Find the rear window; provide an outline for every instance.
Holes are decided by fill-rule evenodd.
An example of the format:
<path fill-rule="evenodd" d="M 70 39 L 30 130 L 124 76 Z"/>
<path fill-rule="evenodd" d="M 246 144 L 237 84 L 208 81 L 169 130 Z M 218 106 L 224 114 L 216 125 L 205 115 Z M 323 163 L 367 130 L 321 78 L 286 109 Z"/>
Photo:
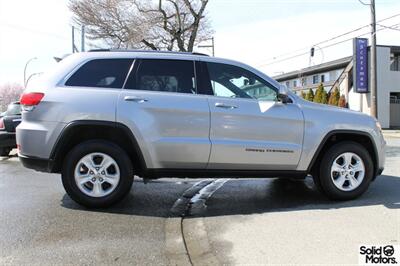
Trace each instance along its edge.
<path fill-rule="evenodd" d="M 16 115 L 20 115 L 21 113 L 21 108 L 19 103 L 12 103 L 14 104 L 10 104 L 7 109 L 5 113 L 5 115 L 9 116 Z"/>
<path fill-rule="evenodd" d="M 138 68 L 135 74 L 130 76 L 125 87 L 125 88 L 130 89 L 154 91 L 167 92 L 173 92 L 195 94 L 196 90 L 194 70 L 194 65 L 193 61 L 180 60 L 150 59 L 144 59 L 139 62 Z"/>
<path fill-rule="evenodd" d="M 64 85 L 69 86 L 92 87 L 113 88 L 122 88 L 124 82 L 130 68 L 132 64 L 133 59 L 96 59 L 86 63 L 73 74 Z"/>

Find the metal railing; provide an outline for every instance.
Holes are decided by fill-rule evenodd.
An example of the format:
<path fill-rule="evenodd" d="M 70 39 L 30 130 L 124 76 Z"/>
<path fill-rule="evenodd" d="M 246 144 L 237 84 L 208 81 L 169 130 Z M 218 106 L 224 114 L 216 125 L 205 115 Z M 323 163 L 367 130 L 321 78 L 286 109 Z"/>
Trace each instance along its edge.
<path fill-rule="evenodd" d="M 400 104 L 400 99 L 396 98 L 391 98 L 390 101 L 391 104 Z"/>

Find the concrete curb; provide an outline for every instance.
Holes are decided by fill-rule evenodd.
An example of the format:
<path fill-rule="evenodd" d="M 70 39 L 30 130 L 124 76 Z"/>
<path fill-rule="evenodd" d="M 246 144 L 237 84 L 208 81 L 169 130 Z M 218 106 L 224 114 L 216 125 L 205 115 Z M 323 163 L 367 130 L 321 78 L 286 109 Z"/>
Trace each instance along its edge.
<path fill-rule="evenodd" d="M 388 138 L 400 138 L 400 132 L 399 134 L 393 133 L 383 133 L 383 135 L 385 139 Z"/>
<path fill-rule="evenodd" d="M 187 250 L 190 255 L 191 262 L 194 266 L 201 265 L 220 265 L 220 263 L 213 253 L 210 245 L 206 229 L 203 218 L 194 218 L 190 219 L 183 219 L 183 233 L 186 245 Z"/>
<path fill-rule="evenodd" d="M 186 250 L 185 243 L 182 233 L 182 218 L 167 218 L 165 225 L 165 231 L 166 253 L 167 257 L 169 261 L 169 265 L 192 265 Z"/>
<path fill-rule="evenodd" d="M 182 196 L 176 200 L 170 211 L 174 215 L 180 215 L 180 218 L 167 218 L 165 225 L 165 231 L 166 253 L 170 265 L 199 265 L 203 266 L 212 265 L 220 265 L 219 261 L 213 253 L 211 248 L 203 218 L 190 218 L 190 216 L 199 215 L 206 209 L 206 202 L 209 197 L 226 183 L 229 179 L 218 179 L 213 181 L 206 180 L 198 182 L 190 188 L 184 192 Z"/>

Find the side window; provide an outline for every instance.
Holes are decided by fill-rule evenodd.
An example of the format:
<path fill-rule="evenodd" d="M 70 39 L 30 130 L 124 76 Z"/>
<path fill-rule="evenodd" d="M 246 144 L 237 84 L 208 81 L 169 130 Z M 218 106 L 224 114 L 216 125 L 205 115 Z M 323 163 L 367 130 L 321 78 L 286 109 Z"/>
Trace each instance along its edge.
<path fill-rule="evenodd" d="M 236 66 L 226 64 L 214 63 L 207 63 L 211 85 L 215 96 L 238 98 L 250 98 L 264 100 L 277 101 L 277 91 L 269 84 L 251 72 Z"/>
<path fill-rule="evenodd" d="M 65 84 L 67 86 L 93 87 L 112 88 L 122 88 L 122 87 L 133 61 L 132 59 L 95 59 L 86 63 L 81 67 L 69 78 Z"/>
<path fill-rule="evenodd" d="M 128 89 L 170 92 L 186 93 L 195 94 L 196 92 L 196 84 L 194 72 L 194 65 L 193 61 L 177 60 L 168 60 L 147 59 L 139 61 L 136 72 L 129 77 L 125 88 Z"/>

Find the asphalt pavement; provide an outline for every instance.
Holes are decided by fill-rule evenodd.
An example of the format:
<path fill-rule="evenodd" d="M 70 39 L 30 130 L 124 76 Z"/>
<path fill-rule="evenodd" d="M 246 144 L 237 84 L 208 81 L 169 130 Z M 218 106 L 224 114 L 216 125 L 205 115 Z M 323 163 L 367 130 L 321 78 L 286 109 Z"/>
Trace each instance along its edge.
<path fill-rule="evenodd" d="M 23 168 L 16 157 L 0 159 L 0 265 L 59 265 L 63 264 L 104 265 L 116 264 L 155 265 L 177 264 L 182 265 L 251 264 L 357 264 L 359 244 L 400 244 L 400 138 L 388 138 L 387 162 L 385 171 L 361 198 L 346 202 L 332 202 L 323 197 L 315 188 L 311 179 L 297 181 L 278 179 L 209 179 L 205 180 L 187 179 L 160 179 L 144 184 L 140 178 L 136 178 L 130 194 L 123 202 L 111 208 L 103 210 L 88 210 L 76 204 L 65 194 L 59 175 L 41 173 Z"/>

